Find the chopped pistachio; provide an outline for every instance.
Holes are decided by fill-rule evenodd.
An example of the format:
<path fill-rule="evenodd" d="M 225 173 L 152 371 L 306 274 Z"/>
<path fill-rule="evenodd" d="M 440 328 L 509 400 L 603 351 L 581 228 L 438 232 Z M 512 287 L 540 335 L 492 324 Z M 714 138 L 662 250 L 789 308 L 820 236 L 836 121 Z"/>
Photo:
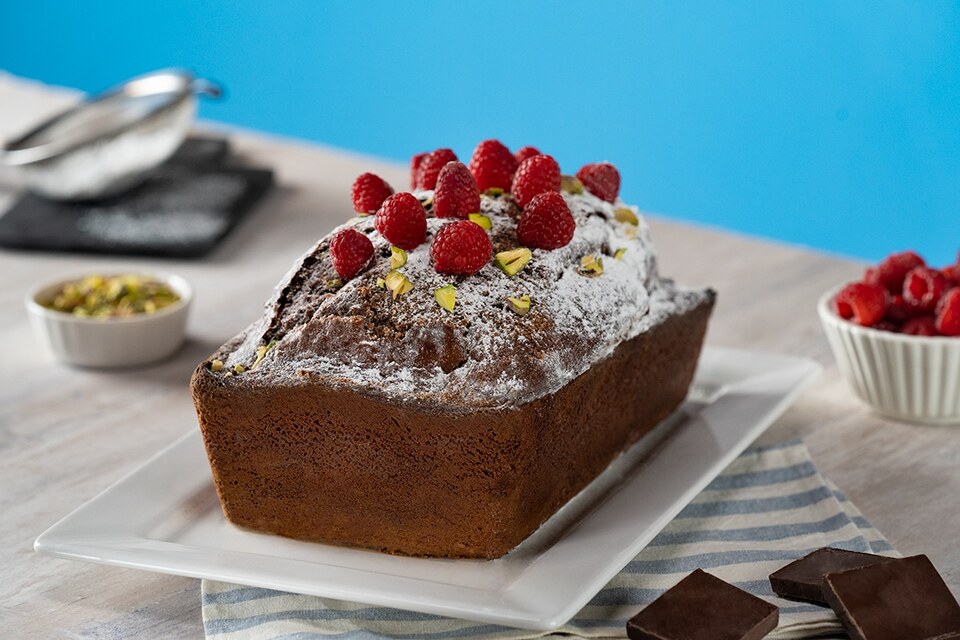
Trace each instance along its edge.
<path fill-rule="evenodd" d="M 531 304 L 531 297 L 527 294 L 517 297 L 508 297 L 507 300 L 509 302 L 511 310 L 521 316 L 526 314 L 530 310 Z"/>
<path fill-rule="evenodd" d="M 256 354 L 256 358 L 251 368 L 256 368 L 261 362 L 265 357 L 268 352 L 277 344 L 277 340 L 270 340 L 266 345 L 262 345 L 257 348 Z"/>
<path fill-rule="evenodd" d="M 69 313 L 79 317 L 108 318 L 127 317 L 137 314 L 152 314 L 180 300 L 180 296 L 166 284 L 146 276 L 127 274 L 128 275 L 110 276 L 93 275 L 74 281 L 65 283 L 55 295 L 49 300 L 42 302 L 43 306 L 53 310 Z"/>
<path fill-rule="evenodd" d="M 496 254 L 495 259 L 496 263 L 508 276 L 512 277 L 529 262 L 532 256 L 531 250 L 524 247 L 502 252 Z"/>
<path fill-rule="evenodd" d="M 385 289 L 386 287 L 386 282 L 384 278 L 380 277 L 379 276 L 376 280 L 376 286 L 381 289 Z"/>
<path fill-rule="evenodd" d="M 624 254 L 626 253 L 627 249 L 625 248 L 620 248 L 615 251 L 615 252 L 613 257 L 618 260 L 621 260 Z"/>
<path fill-rule="evenodd" d="M 492 187 L 487 189 L 483 192 L 484 194 L 493 197 L 498 197 L 504 193 L 504 189 L 497 187 Z"/>
<path fill-rule="evenodd" d="M 226 371 L 228 372 L 224 373 L 224 378 L 231 377 L 233 376 L 233 372 L 231 371 Z"/>
<path fill-rule="evenodd" d="M 599 277 L 603 272 L 603 268 L 602 259 L 592 254 L 588 254 L 581 258 L 580 266 L 577 270 L 579 274 L 589 277 Z"/>
<path fill-rule="evenodd" d="M 421 204 L 424 208 L 424 209 L 428 210 L 432 207 L 433 203 L 433 197 L 429 196 L 422 196 L 420 199 Z"/>
<path fill-rule="evenodd" d="M 629 239 L 633 239 L 637 238 L 638 234 L 638 227 L 629 225 L 624 229 L 624 235 Z"/>
<path fill-rule="evenodd" d="M 211 371 L 216 372 L 220 372 L 224 370 L 224 365 L 222 361 L 217 358 L 210 363 L 210 367 Z"/>
<path fill-rule="evenodd" d="M 343 286 L 343 281 L 337 277 L 332 279 L 328 279 L 325 283 L 327 288 L 331 290 L 337 290 Z"/>
<path fill-rule="evenodd" d="M 246 370 L 244 366 L 241 364 L 237 364 L 233 367 L 233 371 L 237 374 L 241 374 Z"/>
<path fill-rule="evenodd" d="M 638 225 L 638 217 L 632 210 L 626 207 L 619 207 L 615 209 L 614 215 L 617 221 L 635 226 Z"/>
<path fill-rule="evenodd" d="M 489 217 L 479 213 L 472 213 L 468 215 L 468 220 L 475 223 L 484 229 L 488 231 L 492 229 L 492 223 Z"/>
<path fill-rule="evenodd" d="M 385 280 L 385 286 L 392 292 L 392 296 L 395 300 L 399 296 L 409 292 L 413 289 L 413 284 L 405 275 L 395 270 L 390 272 Z"/>
<path fill-rule="evenodd" d="M 400 248 L 391 246 L 390 251 L 391 251 L 390 264 L 391 270 L 398 269 L 406 264 L 408 257 L 407 252 Z"/>
<path fill-rule="evenodd" d="M 440 306 L 448 311 L 453 311 L 456 303 L 456 288 L 452 285 L 446 285 L 435 290 L 434 293 L 435 299 Z"/>
<path fill-rule="evenodd" d="M 561 190 L 574 194 L 584 194 L 584 186 L 580 180 L 574 176 L 562 175 L 561 178 Z"/>

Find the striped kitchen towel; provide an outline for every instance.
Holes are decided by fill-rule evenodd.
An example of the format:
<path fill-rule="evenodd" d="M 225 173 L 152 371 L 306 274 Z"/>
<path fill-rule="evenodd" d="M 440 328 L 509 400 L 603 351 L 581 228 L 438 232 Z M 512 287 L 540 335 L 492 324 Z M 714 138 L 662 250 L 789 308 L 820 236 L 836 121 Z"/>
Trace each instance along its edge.
<path fill-rule="evenodd" d="M 536 632 L 431 615 L 210 581 L 202 584 L 202 612 L 207 639 L 221 640 L 300 640 L 332 638 L 347 640 L 457 638 L 461 640 L 507 638 L 514 640 L 545 637 L 624 638 L 625 621 L 694 569 L 701 568 L 779 606 L 781 623 L 769 638 L 806 638 L 843 630 L 830 608 L 779 599 L 771 591 L 767 575 L 785 564 L 823 546 L 898 556 L 881 534 L 871 526 L 841 492 L 817 471 L 804 444 L 792 442 L 748 450 L 720 475 L 570 621 L 555 632 Z"/>

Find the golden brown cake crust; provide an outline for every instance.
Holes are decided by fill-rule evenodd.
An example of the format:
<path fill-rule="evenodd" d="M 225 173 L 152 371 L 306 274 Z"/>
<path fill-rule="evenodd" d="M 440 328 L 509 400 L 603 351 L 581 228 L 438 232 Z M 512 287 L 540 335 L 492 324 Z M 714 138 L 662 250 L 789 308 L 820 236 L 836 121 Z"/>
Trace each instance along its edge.
<path fill-rule="evenodd" d="M 212 372 L 206 362 L 194 372 L 191 386 L 216 486 L 226 517 L 237 525 L 300 539 L 375 549 L 390 553 L 424 556 L 494 558 L 510 551 L 605 468 L 619 454 L 667 416 L 683 401 L 694 372 L 715 297 L 709 289 L 639 334 L 619 344 L 612 353 L 554 392 L 514 407 L 466 412 L 398 404 L 380 397 L 308 379 L 279 384 L 238 384 Z M 243 336 L 223 348 L 228 352 Z"/>

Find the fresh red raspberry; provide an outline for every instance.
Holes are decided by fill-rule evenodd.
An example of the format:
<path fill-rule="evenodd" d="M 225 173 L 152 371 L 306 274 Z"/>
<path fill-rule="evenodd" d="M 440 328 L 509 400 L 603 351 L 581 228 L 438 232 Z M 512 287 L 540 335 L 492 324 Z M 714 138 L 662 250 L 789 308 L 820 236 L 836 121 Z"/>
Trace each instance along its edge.
<path fill-rule="evenodd" d="M 352 278 L 365 268 L 370 261 L 374 253 L 374 246 L 368 237 L 354 229 L 347 228 L 340 231 L 331 239 L 329 249 L 331 258 L 334 268 L 343 280 L 348 280 Z"/>
<path fill-rule="evenodd" d="M 873 329 L 895 333 L 899 333 L 901 330 L 901 324 L 885 319 L 883 319 L 877 323 L 872 326 Z"/>
<path fill-rule="evenodd" d="M 498 188 L 509 191 L 514 173 L 518 166 L 517 160 L 507 147 L 498 141 L 493 139 L 483 141 L 475 148 L 469 164 L 469 168 L 475 179 L 479 189 L 483 191 L 493 188 Z"/>
<path fill-rule="evenodd" d="M 894 294 L 888 297 L 889 302 L 886 314 L 884 319 L 901 324 L 917 315 L 917 310 L 911 305 L 904 300 L 902 295 Z"/>
<path fill-rule="evenodd" d="M 393 188 L 381 178 L 373 173 L 364 173 L 356 178 L 352 186 L 351 192 L 354 209 L 357 213 L 371 214 L 375 213 L 386 198 L 393 194 Z"/>
<path fill-rule="evenodd" d="M 591 193 L 600 198 L 611 203 L 615 201 L 618 195 L 620 186 L 620 173 L 613 164 L 604 162 L 584 165 L 575 175 Z"/>
<path fill-rule="evenodd" d="M 402 192 L 391 195 L 386 199 L 376 214 L 374 223 L 377 231 L 393 245 L 406 250 L 412 250 L 424 241 L 426 236 L 426 213 L 420 201 L 410 193 Z"/>
<path fill-rule="evenodd" d="M 863 326 L 871 326 L 882 320 L 886 311 L 887 303 L 887 293 L 881 286 L 860 282 L 849 284 L 838 293 L 835 300 L 835 308 L 840 316 Z"/>
<path fill-rule="evenodd" d="M 536 148 L 532 146 L 526 146 L 516 151 L 514 155 L 517 161 L 518 165 L 528 158 L 538 155 L 542 155 L 540 151 Z"/>
<path fill-rule="evenodd" d="M 941 335 L 948 336 L 960 336 L 960 287 L 956 287 L 949 290 L 942 298 L 937 308 L 937 312 L 935 324 L 937 330 Z"/>
<path fill-rule="evenodd" d="M 935 323 L 935 317 L 926 315 L 913 318 L 906 322 L 901 329 L 901 333 L 909 335 L 928 336 L 936 336 L 938 333 Z"/>
<path fill-rule="evenodd" d="M 941 270 L 942 273 L 952 286 L 960 286 L 960 263 L 948 266 Z"/>
<path fill-rule="evenodd" d="M 410 188 L 413 190 L 417 188 L 418 171 L 423 159 L 429 154 L 427 151 L 413 155 L 410 162 Z"/>
<path fill-rule="evenodd" d="M 457 161 L 457 157 L 451 149 L 445 148 L 440 148 L 426 155 L 420 162 L 418 167 L 415 188 L 431 190 L 435 188 L 437 179 L 440 171 L 448 162 Z"/>
<path fill-rule="evenodd" d="M 480 213 L 480 193 L 472 175 L 464 164 L 454 161 L 446 164 L 440 172 L 437 179 L 434 197 L 434 212 L 437 217 L 444 218 L 467 218 L 470 213 Z"/>
<path fill-rule="evenodd" d="M 525 160 L 520 164 L 514 176 L 511 191 L 520 206 L 525 207 L 535 195 L 551 191 L 560 192 L 561 178 L 560 168 L 555 159 L 548 155 L 536 155 Z"/>
<path fill-rule="evenodd" d="M 885 258 L 877 267 L 868 269 L 865 274 L 864 279 L 867 283 L 883 286 L 892 294 L 899 294 L 903 289 L 904 280 L 908 272 L 915 267 L 926 265 L 922 257 L 910 250 L 902 253 L 892 254 Z"/>
<path fill-rule="evenodd" d="M 492 254 L 492 243 L 485 230 L 473 222 L 465 220 L 445 224 L 437 231 L 431 246 L 431 255 L 435 269 L 438 273 L 457 275 L 472 275 L 477 273 L 490 261 Z"/>
<path fill-rule="evenodd" d="M 918 311 L 927 312 L 932 312 L 947 289 L 949 284 L 943 274 L 936 270 L 923 266 L 919 266 L 912 269 L 907 273 L 903 283 L 903 300 Z"/>
<path fill-rule="evenodd" d="M 568 206 L 563 198 L 559 193 L 551 191 L 535 196 L 523 210 L 517 228 L 517 236 L 520 243 L 529 248 L 554 249 L 562 247 L 569 243 L 573 236 L 576 224 Z"/>

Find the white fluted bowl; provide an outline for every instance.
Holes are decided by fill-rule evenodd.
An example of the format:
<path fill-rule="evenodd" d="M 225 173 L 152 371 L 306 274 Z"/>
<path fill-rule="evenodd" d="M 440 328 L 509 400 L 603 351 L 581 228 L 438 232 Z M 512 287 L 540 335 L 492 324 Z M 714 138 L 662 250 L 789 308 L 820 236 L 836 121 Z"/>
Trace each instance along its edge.
<path fill-rule="evenodd" d="M 820 318 L 840 371 L 858 397 L 880 414 L 900 420 L 932 424 L 960 424 L 960 338 L 904 335 L 861 326 L 840 317 L 835 311 L 834 298 L 843 287 L 838 287 L 822 296 L 817 306 Z"/>
<path fill-rule="evenodd" d="M 37 288 L 28 294 L 25 301 L 30 321 L 38 340 L 55 358 L 68 364 L 87 367 L 119 367 L 141 365 L 161 360 L 175 352 L 184 343 L 186 323 L 193 295 L 191 286 L 180 276 L 151 272 L 141 274 L 166 284 L 180 296 L 180 300 L 151 314 L 137 314 L 120 318 L 86 318 L 44 307 L 42 301 L 50 299 L 64 284 L 81 279 L 84 275 L 62 278 Z"/>

